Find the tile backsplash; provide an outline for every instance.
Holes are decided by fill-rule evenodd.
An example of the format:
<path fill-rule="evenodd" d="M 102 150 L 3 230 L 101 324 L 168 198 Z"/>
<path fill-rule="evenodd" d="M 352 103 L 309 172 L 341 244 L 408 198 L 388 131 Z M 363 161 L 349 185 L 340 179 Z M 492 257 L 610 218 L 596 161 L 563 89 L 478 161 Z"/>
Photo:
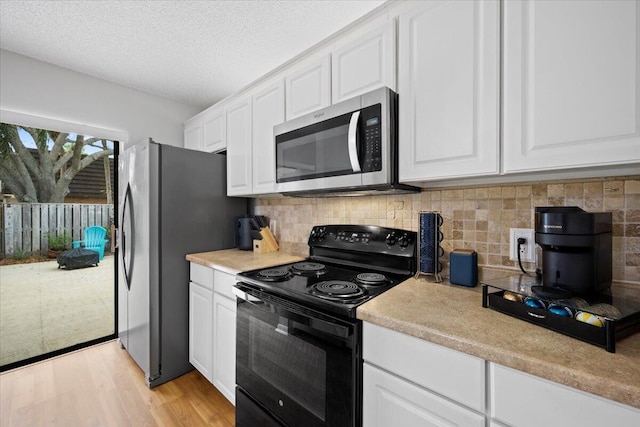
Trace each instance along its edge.
<path fill-rule="evenodd" d="M 427 189 L 415 194 L 391 196 L 312 198 L 299 198 L 255 199 L 255 213 L 277 220 L 276 236 L 282 250 L 306 256 L 308 252 L 307 239 L 312 226 L 326 224 L 360 224 L 386 226 L 418 231 L 418 214 L 422 211 L 437 211 L 445 218 L 441 229 L 444 235 L 442 246 L 446 254 L 441 259 L 444 266 L 443 272 L 448 276 L 448 257 L 451 250 L 456 248 L 473 249 L 478 253 L 478 262 L 481 267 L 517 268 L 517 261 L 509 261 L 509 228 L 534 228 L 534 208 L 538 206 L 577 206 L 591 212 L 610 211 L 613 215 L 613 279 L 640 283 L 640 174 L 638 176 L 506 185 L 436 189 Z M 523 263 L 525 270 L 534 271 L 534 263 Z"/>

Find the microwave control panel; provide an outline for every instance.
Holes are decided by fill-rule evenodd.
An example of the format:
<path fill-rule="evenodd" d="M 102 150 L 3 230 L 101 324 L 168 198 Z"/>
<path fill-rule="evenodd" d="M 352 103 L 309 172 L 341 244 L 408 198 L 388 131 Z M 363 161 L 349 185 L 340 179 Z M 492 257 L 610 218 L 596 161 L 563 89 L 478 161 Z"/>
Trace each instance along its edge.
<path fill-rule="evenodd" d="M 381 104 L 376 104 L 361 110 L 361 117 L 363 128 L 364 145 L 363 150 L 363 158 L 361 162 L 363 172 L 373 172 L 382 170 L 382 129 Z"/>

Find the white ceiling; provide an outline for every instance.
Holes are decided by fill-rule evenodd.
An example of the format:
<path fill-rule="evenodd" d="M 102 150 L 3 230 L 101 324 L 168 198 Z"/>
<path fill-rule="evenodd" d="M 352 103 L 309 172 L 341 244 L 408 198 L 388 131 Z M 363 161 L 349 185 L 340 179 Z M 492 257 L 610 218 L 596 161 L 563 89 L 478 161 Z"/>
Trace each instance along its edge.
<path fill-rule="evenodd" d="M 385 1 L 338 1 L 320 0 L 282 1 L 278 0 L 196 1 L 152 1 L 146 0 L 124 1 L 38 1 L 0 0 L 0 48 L 194 106 L 207 107 L 237 91 L 380 5 Z"/>

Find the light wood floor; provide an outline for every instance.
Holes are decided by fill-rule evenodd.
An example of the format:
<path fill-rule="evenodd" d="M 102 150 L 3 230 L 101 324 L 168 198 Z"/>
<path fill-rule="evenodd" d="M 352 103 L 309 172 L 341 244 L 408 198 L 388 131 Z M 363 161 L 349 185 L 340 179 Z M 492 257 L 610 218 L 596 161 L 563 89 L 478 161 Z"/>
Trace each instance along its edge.
<path fill-rule="evenodd" d="M 0 375 L 0 426 L 136 426 L 199 426 L 232 427 L 235 422 L 235 408 L 204 377 L 195 370 L 181 377 L 152 389 L 146 386 L 143 374 L 125 350 L 121 350 L 116 340 L 9 372 Z"/>

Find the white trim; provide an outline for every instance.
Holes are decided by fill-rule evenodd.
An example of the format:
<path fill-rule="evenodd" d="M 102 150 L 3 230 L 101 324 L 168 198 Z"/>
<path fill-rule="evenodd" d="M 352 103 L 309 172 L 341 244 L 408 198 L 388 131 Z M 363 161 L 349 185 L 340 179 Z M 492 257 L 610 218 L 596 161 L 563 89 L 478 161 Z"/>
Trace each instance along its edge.
<path fill-rule="evenodd" d="M 4 123 L 9 123 L 49 130 L 87 135 L 92 137 L 108 139 L 114 141 L 127 142 L 129 138 L 128 132 L 119 130 L 109 129 L 83 124 L 65 121 L 57 119 L 39 116 L 2 109 L 0 109 L 0 121 Z"/>

